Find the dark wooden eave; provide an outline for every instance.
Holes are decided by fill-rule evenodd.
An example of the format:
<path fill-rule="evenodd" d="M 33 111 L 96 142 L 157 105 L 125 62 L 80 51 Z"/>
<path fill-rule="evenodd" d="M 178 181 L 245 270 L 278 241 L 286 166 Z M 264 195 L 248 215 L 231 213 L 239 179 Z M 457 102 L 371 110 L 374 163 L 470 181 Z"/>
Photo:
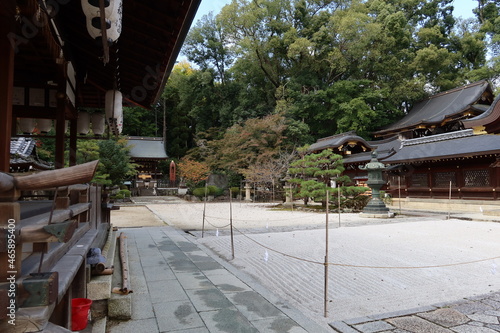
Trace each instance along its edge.
<path fill-rule="evenodd" d="M 103 53 L 102 46 L 90 37 L 86 28 L 86 19 L 81 7 L 81 0 L 70 0 L 65 4 L 60 4 L 53 17 L 55 26 L 63 43 L 62 47 L 64 60 L 72 62 L 77 75 L 77 88 L 76 107 L 88 107 L 103 108 L 105 91 L 112 89 L 119 89 L 125 98 L 124 102 L 148 108 L 156 101 L 177 58 L 179 51 L 197 10 L 200 0 L 154 1 L 128 0 L 123 2 L 123 16 L 121 37 L 110 48 L 110 63 L 104 64 L 102 60 Z M 48 23 L 24 40 L 20 39 L 19 49 L 16 55 L 15 86 L 24 86 L 28 83 L 32 86 L 46 87 L 48 83 L 57 81 L 54 75 L 58 69 L 55 60 L 60 56 L 61 46 L 52 24 Z M 21 37 L 26 35 L 27 28 L 39 10 L 38 2 L 34 0 L 18 0 L 17 4 L 20 10 L 20 19 L 16 24 L 16 34 Z"/>
<path fill-rule="evenodd" d="M 462 122 L 465 128 L 469 128 L 479 132 L 484 131 L 490 134 L 496 134 L 500 133 L 500 95 L 495 100 L 491 105 L 484 113 L 479 116 L 466 120 Z"/>
<path fill-rule="evenodd" d="M 432 129 L 436 127 L 440 127 L 450 123 L 477 116 L 481 113 L 481 109 L 473 106 L 476 104 L 481 104 L 490 105 L 493 100 L 493 95 L 491 87 L 486 80 L 483 80 L 434 95 L 417 103 L 407 115 L 398 121 L 374 133 L 375 137 L 387 137 L 401 133 L 411 131 L 417 129 Z"/>

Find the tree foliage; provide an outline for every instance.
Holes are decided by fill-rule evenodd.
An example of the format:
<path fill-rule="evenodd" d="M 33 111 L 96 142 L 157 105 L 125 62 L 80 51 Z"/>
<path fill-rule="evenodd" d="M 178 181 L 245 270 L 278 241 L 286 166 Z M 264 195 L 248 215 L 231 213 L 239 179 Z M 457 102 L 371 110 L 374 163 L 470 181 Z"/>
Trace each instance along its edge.
<path fill-rule="evenodd" d="M 179 161 L 177 170 L 180 176 L 186 183 L 188 187 L 192 188 L 202 181 L 207 179 L 210 170 L 207 164 L 205 163 L 193 160 L 188 157 L 184 157 Z"/>
<path fill-rule="evenodd" d="M 165 112 L 167 120 L 167 153 L 177 159 L 188 154 L 194 160 L 206 162 L 212 170 L 228 170 L 256 178 L 270 178 L 266 174 L 275 168 L 270 163 L 282 153 L 290 153 L 296 147 L 311 143 L 318 138 L 351 130 L 368 139 L 372 132 L 399 119 L 407 113 L 415 103 L 429 95 L 482 79 L 498 84 L 500 69 L 499 0 L 476 0 L 475 19 L 455 18 L 452 0 L 234 0 L 217 15 L 206 15 L 191 29 L 182 51 L 191 63 L 180 63 L 175 66 L 159 104 L 154 106 L 155 122 Z"/>
<path fill-rule="evenodd" d="M 306 154 L 303 158 L 291 163 L 288 173 L 292 177 L 288 182 L 297 185 L 297 193 L 298 197 L 303 198 L 306 204 L 310 197 L 314 200 L 325 200 L 327 189 L 331 187 L 331 182 L 335 180 L 341 182 L 348 181 L 348 178 L 341 176 L 344 170 L 342 156 L 333 153 L 331 149 L 326 149 L 319 153 L 311 154 Z"/>
<path fill-rule="evenodd" d="M 123 181 L 135 175 L 135 164 L 131 162 L 129 154 L 130 149 L 127 145 L 127 140 L 122 139 L 116 140 L 83 140 L 78 142 L 77 159 L 78 164 L 83 163 L 93 160 L 99 159 L 97 171 L 93 181 L 106 185 L 121 185 Z"/>
<path fill-rule="evenodd" d="M 206 160 L 212 169 L 225 169 L 241 173 L 242 170 L 247 169 L 253 165 L 258 165 L 269 161 L 278 157 L 281 151 L 285 146 L 283 142 L 285 139 L 284 134 L 286 127 L 285 120 L 283 116 L 279 114 L 275 114 L 262 118 L 250 118 L 241 125 L 237 124 L 228 129 L 222 138 L 210 141 L 204 150 L 210 151 L 206 155 Z"/>

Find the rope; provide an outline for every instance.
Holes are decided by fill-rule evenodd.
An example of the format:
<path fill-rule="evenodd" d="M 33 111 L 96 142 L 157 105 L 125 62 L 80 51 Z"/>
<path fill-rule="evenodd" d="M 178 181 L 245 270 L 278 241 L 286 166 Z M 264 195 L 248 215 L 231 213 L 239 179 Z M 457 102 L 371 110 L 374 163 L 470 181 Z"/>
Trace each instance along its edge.
<path fill-rule="evenodd" d="M 230 223 L 223 226 L 217 226 L 209 222 L 206 218 L 205 216 L 205 221 L 210 225 L 215 228 L 222 229 L 227 227 L 230 226 Z"/>
<path fill-rule="evenodd" d="M 327 263 L 302 258 L 285 253 L 269 247 L 253 239 L 238 229 L 234 227 L 232 227 L 242 235 L 251 241 L 266 249 L 290 258 L 305 262 L 327 266 L 349 267 L 354 268 L 360 268 L 383 269 L 417 269 L 434 268 L 438 268 L 456 266 L 464 265 L 500 259 L 500 256 L 489 258 L 470 261 L 464 262 L 447 264 L 437 265 L 413 266 L 378 266 L 362 265 L 344 264 L 327 262 Z"/>

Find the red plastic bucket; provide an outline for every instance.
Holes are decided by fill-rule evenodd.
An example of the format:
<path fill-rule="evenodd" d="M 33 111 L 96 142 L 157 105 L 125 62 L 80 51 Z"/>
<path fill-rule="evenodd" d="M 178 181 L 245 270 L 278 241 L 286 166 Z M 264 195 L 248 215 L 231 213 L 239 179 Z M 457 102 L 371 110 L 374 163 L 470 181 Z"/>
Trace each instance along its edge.
<path fill-rule="evenodd" d="M 77 331 L 82 330 L 86 328 L 88 321 L 89 314 L 91 303 L 92 305 L 92 300 L 84 298 L 73 298 L 72 301 L 72 314 L 71 331 Z"/>

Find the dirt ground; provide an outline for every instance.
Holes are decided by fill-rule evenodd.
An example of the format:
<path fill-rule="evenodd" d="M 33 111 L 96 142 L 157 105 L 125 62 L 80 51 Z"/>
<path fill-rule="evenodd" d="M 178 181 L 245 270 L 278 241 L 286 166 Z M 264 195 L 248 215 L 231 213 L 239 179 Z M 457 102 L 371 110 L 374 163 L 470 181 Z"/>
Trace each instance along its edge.
<path fill-rule="evenodd" d="M 154 226 L 163 226 L 167 224 L 164 222 L 154 214 L 145 206 L 122 206 L 119 210 L 115 210 L 111 211 L 111 222 L 113 226 L 120 227 L 131 227 Z"/>

